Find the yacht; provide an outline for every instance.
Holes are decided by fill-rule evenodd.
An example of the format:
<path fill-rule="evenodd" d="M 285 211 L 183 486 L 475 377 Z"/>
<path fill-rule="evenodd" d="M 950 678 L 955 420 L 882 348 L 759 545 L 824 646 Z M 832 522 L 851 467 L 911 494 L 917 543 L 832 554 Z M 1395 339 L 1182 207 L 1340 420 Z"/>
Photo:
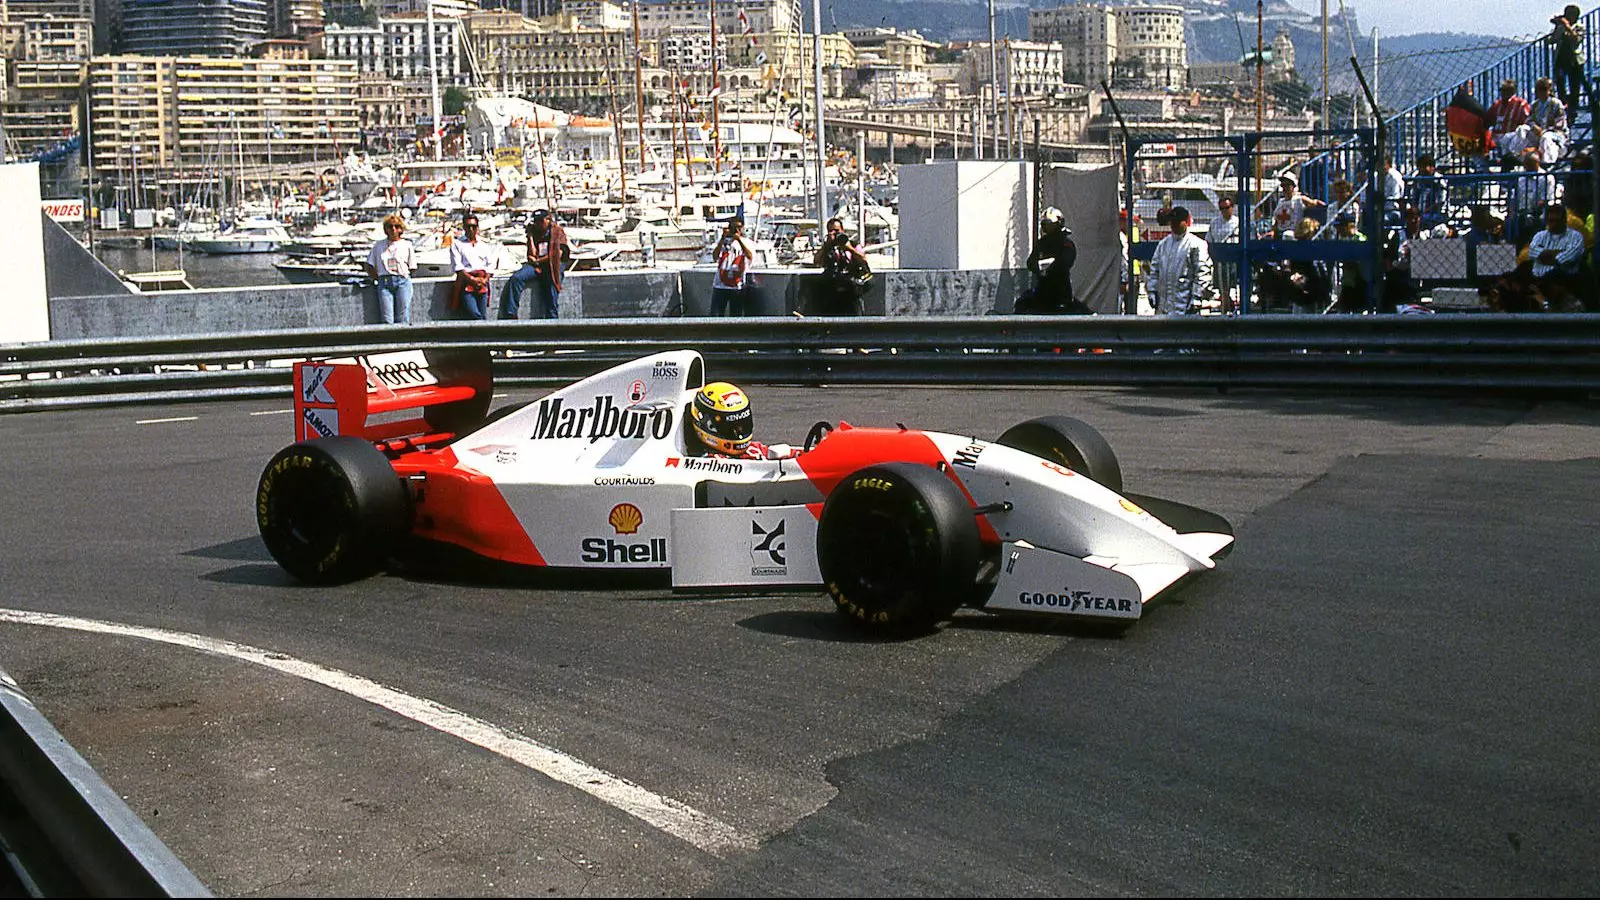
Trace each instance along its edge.
<path fill-rule="evenodd" d="M 254 217 L 239 220 L 209 234 L 194 235 L 187 240 L 186 245 L 189 249 L 204 253 L 217 255 L 277 252 L 293 240 L 283 223 L 275 219 Z"/>

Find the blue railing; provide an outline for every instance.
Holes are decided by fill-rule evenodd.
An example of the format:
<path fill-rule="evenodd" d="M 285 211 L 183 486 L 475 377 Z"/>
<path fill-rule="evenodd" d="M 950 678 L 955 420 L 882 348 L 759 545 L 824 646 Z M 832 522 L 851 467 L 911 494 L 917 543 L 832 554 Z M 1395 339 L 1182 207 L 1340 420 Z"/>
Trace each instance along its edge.
<path fill-rule="evenodd" d="M 1444 113 L 1460 84 L 1471 82 L 1475 96 L 1486 108 L 1498 98 L 1498 86 L 1508 78 L 1517 83 L 1520 95 L 1531 98 L 1534 81 L 1552 75 L 1552 49 L 1543 35 L 1525 44 L 1476 74 L 1444 86 L 1434 95 L 1386 119 L 1385 150 L 1393 154 L 1396 165 L 1407 171 L 1419 154 L 1431 153 L 1443 169 L 1462 169 L 1465 165 L 1456 155 L 1445 127 Z M 1600 7 L 1581 17 L 1586 80 L 1592 78 L 1600 62 Z M 1568 110 L 1568 117 L 1573 146 L 1588 142 L 1592 127 L 1586 110 Z"/>

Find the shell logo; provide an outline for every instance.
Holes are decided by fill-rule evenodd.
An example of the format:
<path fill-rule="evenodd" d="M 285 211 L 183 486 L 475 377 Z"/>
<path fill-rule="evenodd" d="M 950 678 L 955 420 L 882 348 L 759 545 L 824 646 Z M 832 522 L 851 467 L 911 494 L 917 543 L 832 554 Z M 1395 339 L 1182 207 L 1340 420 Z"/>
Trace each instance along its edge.
<path fill-rule="evenodd" d="M 1145 514 L 1145 510 L 1131 501 L 1125 498 L 1119 498 L 1119 504 L 1128 512 L 1135 515 L 1140 515 Z"/>
<path fill-rule="evenodd" d="M 629 502 L 615 505 L 608 516 L 608 521 L 618 535 L 636 534 L 643 521 L 643 516 L 639 508 Z"/>

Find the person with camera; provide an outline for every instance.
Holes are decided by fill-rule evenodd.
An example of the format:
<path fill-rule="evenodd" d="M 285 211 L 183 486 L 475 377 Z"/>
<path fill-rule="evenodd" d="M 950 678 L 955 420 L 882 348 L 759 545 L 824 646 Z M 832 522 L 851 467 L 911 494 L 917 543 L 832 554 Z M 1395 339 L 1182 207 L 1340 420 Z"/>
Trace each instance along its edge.
<path fill-rule="evenodd" d="M 822 275 L 812 299 L 811 315 L 852 316 L 861 314 L 861 298 L 872 275 L 866 256 L 850 239 L 840 218 L 834 217 L 826 222 L 827 236 L 814 255 L 813 263 L 822 268 Z"/>
<path fill-rule="evenodd" d="M 1039 236 L 1027 260 L 1027 266 L 1037 279 L 1034 288 L 1018 301 L 1015 311 L 1020 314 L 1051 315 L 1082 315 L 1093 314 L 1088 306 L 1075 299 L 1071 278 L 1071 270 L 1076 261 L 1077 249 L 1071 238 L 1071 229 L 1065 225 L 1063 212 L 1056 207 L 1047 207 L 1041 214 Z"/>
<path fill-rule="evenodd" d="M 1578 5 L 1567 5 L 1562 14 L 1550 18 L 1552 29 L 1549 39 L 1553 49 L 1552 69 L 1555 91 L 1568 111 L 1576 111 L 1584 84 L 1584 65 L 1582 52 L 1583 36 L 1579 20 L 1583 12 Z"/>

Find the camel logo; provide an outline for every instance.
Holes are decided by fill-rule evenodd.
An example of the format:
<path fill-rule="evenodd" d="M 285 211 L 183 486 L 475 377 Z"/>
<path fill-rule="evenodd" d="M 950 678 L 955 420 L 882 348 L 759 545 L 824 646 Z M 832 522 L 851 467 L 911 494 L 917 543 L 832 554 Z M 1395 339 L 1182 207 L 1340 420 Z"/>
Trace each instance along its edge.
<path fill-rule="evenodd" d="M 613 528 L 616 534 L 623 535 L 636 534 L 643 521 L 643 516 L 639 508 L 629 502 L 615 505 L 608 516 L 608 522 Z"/>

